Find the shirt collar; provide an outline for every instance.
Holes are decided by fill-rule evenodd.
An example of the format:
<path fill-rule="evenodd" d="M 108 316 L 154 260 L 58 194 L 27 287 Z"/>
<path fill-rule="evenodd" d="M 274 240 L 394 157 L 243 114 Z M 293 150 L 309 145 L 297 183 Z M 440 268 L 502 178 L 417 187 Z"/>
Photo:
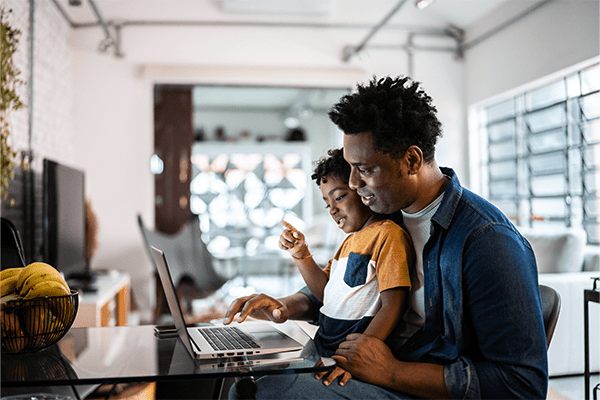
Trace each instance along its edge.
<path fill-rule="evenodd" d="M 453 169 L 444 167 L 440 167 L 441 172 L 450 178 L 448 183 L 444 192 L 444 196 L 440 205 L 440 206 L 432 219 L 443 228 L 447 230 L 451 223 L 462 194 L 463 189 L 457 176 Z"/>

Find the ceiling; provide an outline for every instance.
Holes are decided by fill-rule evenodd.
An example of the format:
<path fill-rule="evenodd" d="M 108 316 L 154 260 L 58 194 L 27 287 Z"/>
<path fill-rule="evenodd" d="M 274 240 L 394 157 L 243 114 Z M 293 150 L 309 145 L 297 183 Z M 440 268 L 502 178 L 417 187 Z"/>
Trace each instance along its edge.
<path fill-rule="evenodd" d="M 76 24 L 93 24 L 99 22 L 94 6 L 106 22 L 147 21 L 261 21 L 288 21 L 339 24 L 356 24 L 368 26 L 379 23 L 395 8 L 400 4 L 401 0 L 215 0 L 55 0 L 63 9 L 68 18 Z M 465 29 L 503 3 L 515 1 L 535 3 L 535 0 L 435 0 L 427 8 L 420 10 L 415 5 L 415 0 L 407 0 L 399 8 L 387 24 L 416 24 L 444 28 L 450 24 Z"/>
<path fill-rule="evenodd" d="M 129 25 L 200 24 L 267 26 L 296 25 L 300 27 L 310 27 L 361 30 L 366 37 L 373 32 L 380 32 L 387 28 L 404 27 L 408 30 L 423 30 L 443 32 L 450 26 L 466 30 L 504 3 L 515 1 L 534 4 L 541 0 L 435 0 L 425 9 L 416 8 L 415 0 L 215 0 L 53 0 L 74 28 L 95 26 L 108 32 L 113 32 L 112 27 L 119 25 L 125 28 Z M 341 90 L 319 90 L 283 88 L 252 88 L 219 86 L 197 88 L 194 98 L 197 105 L 207 110 L 260 109 L 298 110 L 306 105 L 315 110 L 325 110 L 340 98 Z"/>

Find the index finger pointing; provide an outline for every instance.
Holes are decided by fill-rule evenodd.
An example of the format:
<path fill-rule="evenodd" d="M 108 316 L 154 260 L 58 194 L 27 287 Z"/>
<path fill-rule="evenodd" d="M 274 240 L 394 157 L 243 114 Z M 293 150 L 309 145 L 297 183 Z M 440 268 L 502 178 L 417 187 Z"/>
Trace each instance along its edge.
<path fill-rule="evenodd" d="M 291 231 L 292 232 L 297 232 L 296 228 L 286 221 L 283 221 L 282 219 L 281 223 L 286 229 Z"/>
<path fill-rule="evenodd" d="M 230 305 L 226 312 L 225 316 L 225 320 L 224 322 L 225 324 L 229 324 L 233 319 L 235 315 L 239 312 L 248 300 L 250 298 L 249 296 L 245 296 L 234 300 Z"/>

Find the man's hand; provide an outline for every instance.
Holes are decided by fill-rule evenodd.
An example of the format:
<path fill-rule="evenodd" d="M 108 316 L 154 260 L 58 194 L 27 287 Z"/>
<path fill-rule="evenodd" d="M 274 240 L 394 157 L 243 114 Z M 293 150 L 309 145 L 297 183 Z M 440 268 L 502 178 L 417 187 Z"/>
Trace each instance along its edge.
<path fill-rule="evenodd" d="M 233 301 L 229 307 L 225 315 L 224 324 L 229 324 L 233 321 L 235 316 L 239 313 L 238 322 L 243 322 L 249 316 L 254 318 L 273 321 L 277 323 L 284 323 L 289 317 L 289 310 L 280 301 L 265 294 L 253 294 L 253 295 L 241 297 Z"/>
<path fill-rule="evenodd" d="M 332 358 L 336 361 L 337 365 L 352 374 L 352 376 L 369 383 L 384 387 L 390 387 L 393 376 L 392 372 L 398 362 L 392 354 L 388 346 L 382 341 L 372 336 L 357 333 L 348 335 L 345 341 L 341 343 Z"/>

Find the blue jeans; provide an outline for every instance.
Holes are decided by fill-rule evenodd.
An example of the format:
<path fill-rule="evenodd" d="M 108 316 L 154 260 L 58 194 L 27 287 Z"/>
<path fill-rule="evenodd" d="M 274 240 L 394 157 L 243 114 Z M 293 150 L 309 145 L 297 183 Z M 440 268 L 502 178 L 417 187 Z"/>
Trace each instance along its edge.
<path fill-rule="evenodd" d="M 317 380 L 313 373 L 303 373 L 301 374 L 271 375 L 263 377 L 257 380 L 258 390 L 256 396 L 256 400 L 278 399 L 276 400 L 291 399 L 304 399 L 308 400 L 321 399 L 381 399 L 394 400 L 413 399 L 415 398 L 402 393 L 384 389 L 378 386 L 366 383 L 356 379 L 352 379 L 343 386 L 340 386 L 336 380 L 328 386 L 323 385 L 323 380 Z M 228 396 L 230 400 L 235 400 L 235 386 L 232 386 Z"/>

